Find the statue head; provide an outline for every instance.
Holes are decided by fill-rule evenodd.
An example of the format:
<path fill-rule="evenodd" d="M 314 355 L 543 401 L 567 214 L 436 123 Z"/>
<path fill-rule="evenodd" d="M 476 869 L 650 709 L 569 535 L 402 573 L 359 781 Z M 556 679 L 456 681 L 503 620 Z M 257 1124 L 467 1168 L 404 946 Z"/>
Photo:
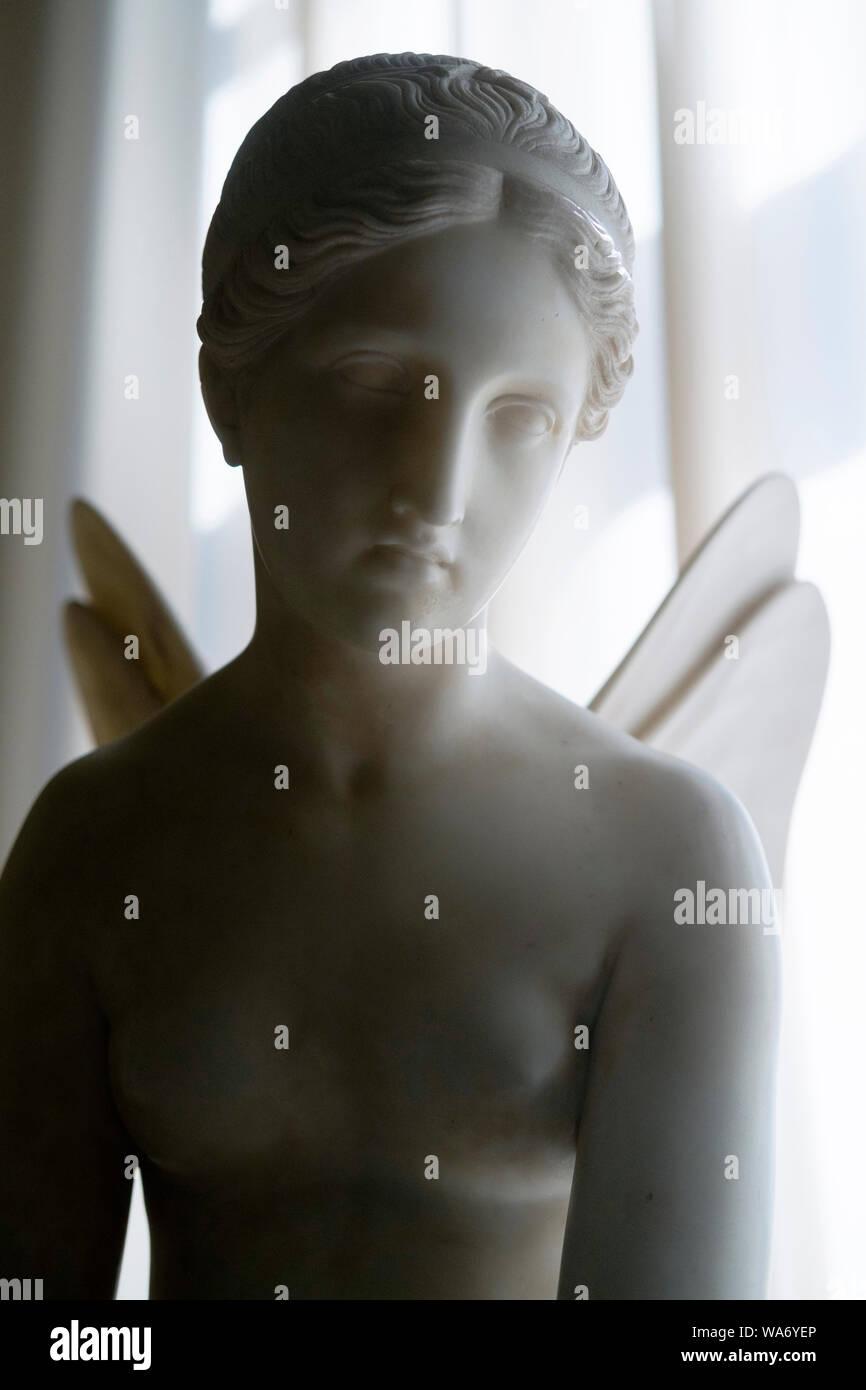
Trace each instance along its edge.
<path fill-rule="evenodd" d="M 574 443 L 599 436 L 632 371 L 631 347 L 637 330 L 631 274 L 635 244 L 625 208 L 606 166 L 572 125 L 534 88 L 500 71 L 454 57 L 386 54 L 344 62 L 293 87 L 252 127 L 231 164 L 204 248 L 200 367 L 204 400 L 228 462 L 243 465 L 260 580 L 298 615 L 359 646 L 371 646 L 383 624 L 406 618 L 464 626 L 486 605 L 522 549 Z"/>

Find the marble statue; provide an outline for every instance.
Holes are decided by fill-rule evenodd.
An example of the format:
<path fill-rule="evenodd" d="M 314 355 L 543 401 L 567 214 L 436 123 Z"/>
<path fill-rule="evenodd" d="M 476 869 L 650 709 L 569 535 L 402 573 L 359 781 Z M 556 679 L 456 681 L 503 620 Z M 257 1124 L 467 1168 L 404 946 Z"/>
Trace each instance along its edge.
<path fill-rule="evenodd" d="M 151 1233 L 152 1299 L 723 1299 L 764 1297 L 771 1215 L 780 938 L 775 914 L 748 915 L 779 883 L 788 817 L 819 704 L 826 663 L 826 616 L 816 591 L 795 581 L 797 498 L 785 477 L 762 479 L 720 523 L 588 710 L 554 694 L 481 642 L 483 669 L 467 660 L 469 632 L 486 639 L 486 608 L 519 555 L 572 450 L 601 434 L 632 372 L 634 241 L 623 201 L 603 161 L 540 92 L 505 73 L 454 57 L 385 54 L 342 63 L 293 87 L 250 130 L 231 167 L 204 247 L 200 366 L 203 397 L 228 465 L 242 467 L 254 545 L 257 623 L 248 647 L 207 677 L 152 582 L 96 510 L 78 501 L 72 522 L 91 601 L 67 607 L 67 643 L 99 747 L 52 778 L 28 816 L 0 882 L 2 1175 L 0 1247 L 4 1272 L 40 1273 L 46 1298 L 112 1298 L 130 1201 L 130 1168 L 140 1168 Z M 382 634 L 408 632 L 395 660 L 383 660 Z M 740 660 L 724 660 L 729 635 L 740 636 Z"/>

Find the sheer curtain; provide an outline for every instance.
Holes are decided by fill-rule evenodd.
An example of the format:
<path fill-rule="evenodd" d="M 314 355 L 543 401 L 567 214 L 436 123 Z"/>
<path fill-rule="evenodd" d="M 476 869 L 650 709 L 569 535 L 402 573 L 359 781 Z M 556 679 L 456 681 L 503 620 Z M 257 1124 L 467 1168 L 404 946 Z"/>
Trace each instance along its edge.
<path fill-rule="evenodd" d="M 29 11 L 40 16 L 37 118 L 26 132 L 29 178 L 21 177 L 20 287 L 15 305 L 23 353 L 5 377 L 11 407 L 5 495 L 45 495 L 46 544 L 26 551 L 2 546 L 4 788 L 0 801 L 4 853 L 38 788 L 57 767 L 89 746 L 59 646 L 57 609 L 75 585 L 64 535 L 64 503 L 79 490 L 106 512 L 156 575 L 211 669 L 246 643 L 253 623 L 252 563 L 239 471 L 226 468 L 200 403 L 196 367 L 200 245 L 230 159 L 248 126 L 293 82 L 342 58 L 381 51 L 454 52 L 505 68 L 534 83 L 570 116 L 611 166 L 635 224 L 639 321 L 635 375 L 602 440 L 575 450 L 538 531 L 490 612 L 493 637 L 513 660 L 576 700 L 590 699 L 664 594 L 681 559 L 753 476 L 778 468 L 798 478 L 805 512 L 801 572 L 823 588 L 835 634 L 828 698 L 794 818 L 786 890 L 786 1003 L 780 1071 L 777 1212 L 770 1294 L 781 1297 L 859 1297 L 865 1200 L 858 1184 L 860 1056 L 854 995 L 864 964 L 853 864 L 863 819 L 853 770 L 862 751 L 862 601 L 866 578 L 858 532 L 864 497 L 863 314 L 865 13 L 859 4 L 724 0 L 436 0 L 412 7 L 395 0 L 90 0 L 74 7 L 44 0 Z M 683 145 L 673 139 L 676 112 L 701 104 L 758 114 L 750 142 Z M 147 1229 L 136 1190 L 119 1297 L 147 1297 Z M 588 528 L 575 527 L 575 507 L 587 508 Z M 130 375 L 140 384 L 137 399 L 124 393 Z"/>
<path fill-rule="evenodd" d="M 790 832 L 785 888 L 784 997 L 778 1113 L 777 1203 L 770 1294 L 779 1297 L 865 1297 L 866 1198 L 858 1175 L 863 1146 L 861 999 L 866 953 L 856 867 L 866 825 L 856 769 L 863 766 L 864 611 L 866 558 L 861 536 L 866 484 L 866 283 L 862 251 L 866 233 L 866 11 L 861 4 L 835 0 L 817 7 L 803 0 L 656 0 L 659 144 L 663 175 L 671 453 L 680 553 L 685 555 L 725 507 L 755 477 L 775 469 L 798 481 L 803 517 L 800 575 L 817 583 L 829 608 L 833 645 L 827 692 Z M 720 111 L 727 138 L 715 144 L 697 139 L 701 104 L 707 136 L 710 110 Z M 677 143 L 673 133 L 685 110 L 695 115 L 695 143 Z"/>

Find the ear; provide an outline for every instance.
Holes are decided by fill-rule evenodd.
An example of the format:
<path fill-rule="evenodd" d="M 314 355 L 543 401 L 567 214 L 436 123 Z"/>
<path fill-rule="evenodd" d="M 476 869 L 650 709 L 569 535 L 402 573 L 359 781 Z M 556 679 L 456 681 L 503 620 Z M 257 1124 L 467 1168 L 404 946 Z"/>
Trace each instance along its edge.
<path fill-rule="evenodd" d="M 210 422 L 222 445 L 225 461 L 232 467 L 242 463 L 240 424 L 235 388 L 203 346 L 199 352 L 199 375 L 203 399 Z"/>

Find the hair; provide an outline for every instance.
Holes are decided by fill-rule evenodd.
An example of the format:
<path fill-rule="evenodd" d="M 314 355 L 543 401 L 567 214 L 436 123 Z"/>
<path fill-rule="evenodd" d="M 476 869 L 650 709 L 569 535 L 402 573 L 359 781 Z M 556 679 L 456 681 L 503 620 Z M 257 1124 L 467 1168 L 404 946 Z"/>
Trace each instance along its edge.
<path fill-rule="evenodd" d="M 319 293 L 353 265 L 395 244 L 459 225 L 505 218 L 547 249 L 564 276 L 591 341 L 591 369 L 574 439 L 593 439 L 600 435 L 633 370 L 632 345 L 637 332 L 632 275 L 634 240 L 625 205 L 603 160 L 545 96 L 511 75 L 461 58 L 411 54 L 359 57 L 307 78 L 282 96 L 251 129 L 231 164 L 203 253 L 203 307 L 196 327 L 204 349 L 237 388 L 244 389 L 269 348 L 300 321 Z M 525 177 L 446 155 L 436 161 L 402 158 L 370 168 L 353 169 L 345 157 L 359 138 L 402 139 L 432 115 L 467 136 L 517 147 L 570 174 L 602 214 L 604 225 L 569 198 Z M 275 247 L 288 246 L 291 271 L 275 267 Z M 587 265 L 575 274 L 575 246 L 586 246 Z"/>

